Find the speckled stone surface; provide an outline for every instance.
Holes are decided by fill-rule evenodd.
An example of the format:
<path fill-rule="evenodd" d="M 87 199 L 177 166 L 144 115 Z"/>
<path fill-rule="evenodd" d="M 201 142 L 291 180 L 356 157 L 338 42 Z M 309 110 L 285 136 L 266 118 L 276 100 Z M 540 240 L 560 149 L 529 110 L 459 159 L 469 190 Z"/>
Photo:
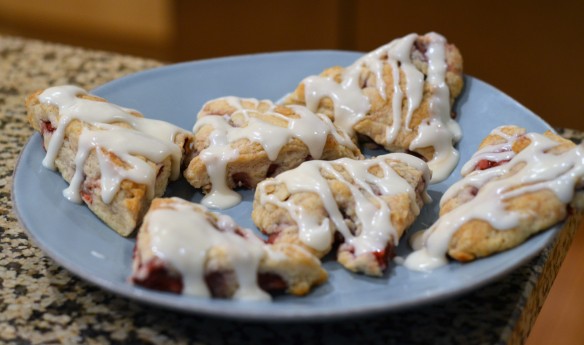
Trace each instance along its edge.
<path fill-rule="evenodd" d="M 48 344 L 59 343 L 82 344 L 255 344 L 265 343 L 274 344 L 475 344 L 522 343 L 528 334 L 570 245 L 579 219 L 573 216 L 553 244 L 529 263 L 501 280 L 456 299 L 397 313 L 379 314 L 366 318 L 329 322 L 300 323 L 267 323 L 224 320 L 184 314 L 145 305 L 108 293 L 73 276 L 41 252 L 28 238 L 12 210 L 10 191 L 13 171 L 18 155 L 32 133 L 25 120 L 24 97 L 34 90 L 54 85 L 70 83 L 89 89 L 127 74 L 161 65 L 159 62 L 107 53 L 90 51 L 28 40 L 0 36 L 0 318 L 0 344 Z M 582 134 L 565 130 L 564 135 L 582 139 Z"/>

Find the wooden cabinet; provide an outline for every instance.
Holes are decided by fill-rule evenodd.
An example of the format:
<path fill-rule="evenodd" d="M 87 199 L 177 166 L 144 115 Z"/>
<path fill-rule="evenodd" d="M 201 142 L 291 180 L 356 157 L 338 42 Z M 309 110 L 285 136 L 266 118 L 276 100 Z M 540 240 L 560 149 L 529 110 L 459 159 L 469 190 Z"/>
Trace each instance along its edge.
<path fill-rule="evenodd" d="M 172 48 L 169 43 L 173 40 L 172 12 L 172 2 L 167 0 L 47 0 L 0 0 L 0 33 L 10 34 L 58 42 L 96 49 L 108 50 L 168 60 L 172 57 Z"/>
<path fill-rule="evenodd" d="M 464 57 L 465 73 L 475 76 L 499 88 L 541 116 L 553 126 L 584 129 L 584 87 L 580 80 L 584 70 L 581 59 L 584 54 L 584 1 L 549 2 L 517 1 L 472 2 L 459 0 L 444 2 L 420 2 L 372 0 L 297 0 L 293 1 L 243 0 L 123 0 L 78 1 L 72 0 L 0 0 L 0 31 L 25 36 L 161 59 L 169 62 L 259 52 L 310 49 L 337 49 L 367 51 L 407 33 L 435 31 L 444 35 L 459 47 Z M 510 113 L 509 123 L 514 122 Z"/>

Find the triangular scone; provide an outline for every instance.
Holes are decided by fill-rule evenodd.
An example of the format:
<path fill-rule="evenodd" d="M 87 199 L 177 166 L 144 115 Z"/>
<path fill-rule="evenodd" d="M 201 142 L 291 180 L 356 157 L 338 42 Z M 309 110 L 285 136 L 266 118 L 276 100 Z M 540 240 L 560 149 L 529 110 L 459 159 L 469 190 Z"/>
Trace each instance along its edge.
<path fill-rule="evenodd" d="M 194 155 L 184 174 L 189 183 L 196 188 L 202 188 L 207 194 L 202 203 L 207 206 L 219 208 L 227 208 L 240 202 L 240 195 L 232 190 L 237 187 L 253 188 L 262 180 L 298 166 L 302 162 L 313 159 L 329 160 L 343 157 L 362 158 L 361 153 L 345 132 L 336 128 L 325 115 L 314 113 L 301 106 L 278 106 L 267 100 L 245 99 L 234 97 L 224 97 L 207 102 L 198 115 L 198 119 L 193 130 L 195 134 Z"/>
<path fill-rule="evenodd" d="M 429 200 L 426 191 L 431 172 L 422 160 L 410 155 L 395 153 L 364 160 L 341 159 L 329 162 L 321 161 L 305 162 L 297 168 L 283 173 L 274 178 L 261 182 L 256 189 L 252 219 L 261 231 L 269 235 L 271 243 L 298 243 L 320 257 L 331 251 L 335 243 L 341 243 L 338 252 L 338 261 L 349 270 L 376 276 L 382 275 L 390 257 L 394 255 L 393 250 L 401 236 L 417 217 L 424 202 Z"/>
<path fill-rule="evenodd" d="M 296 295 L 305 295 L 314 286 L 326 282 L 327 274 L 316 257 L 301 247 L 293 244 L 266 244 L 250 230 L 240 227 L 228 216 L 210 212 L 203 206 L 175 198 L 159 199 L 154 200 L 138 233 L 133 262 L 132 283 L 157 290 L 194 295 L 253 300 L 270 298 L 269 292 L 286 292 Z"/>
<path fill-rule="evenodd" d="M 58 86 L 35 92 L 26 99 L 29 124 L 42 134 L 43 147 L 48 151 L 42 163 L 47 168 L 56 169 L 70 185 L 64 192 L 65 197 L 74 202 L 83 202 L 105 223 L 123 236 L 127 236 L 138 226 L 152 199 L 163 194 L 169 181 L 179 178 L 183 157 L 187 152 L 192 141 L 192 134 L 164 121 L 145 119 L 139 112 L 114 105 L 101 98 L 89 94 L 77 86 Z"/>
<path fill-rule="evenodd" d="M 463 179 L 451 186 L 442 197 L 440 217 L 426 232 L 420 242 L 422 246 L 405 260 L 407 265 L 418 269 L 431 268 L 446 263 L 446 255 L 460 261 L 469 261 L 512 248 L 526 241 L 530 236 L 547 229 L 563 220 L 572 209 L 584 210 L 584 146 L 575 144 L 552 133 L 526 133 L 525 129 L 514 126 L 503 126 L 494 130 L 484 140 L 477 151 L 462 169 Z"/>
<path fill-rule="evenodd" d="M 337 126 L 351 134 L 365 136 L 392 152 L 409 152 L 421 156 L 427 161 L 433 173 L 433 182 L 445 179 L 456 166 L 459 156 L 453 145 L 460 139 L 461 133 L 459 126 L 453 119 L 451 107 L 455 99 L 461 92 L 463 85 L 462 58 L 457 48 L 452 44 L 448 44 L 445 38 L 435 33 L 430 33 L 423 35 L 411 34 L 395 40 L 365 55 L 346 68 L 334 67 L 325 70 L 321 75 L 307 77 L 282 103 L 306 105 L 311 110 L 328 114 Z"/>

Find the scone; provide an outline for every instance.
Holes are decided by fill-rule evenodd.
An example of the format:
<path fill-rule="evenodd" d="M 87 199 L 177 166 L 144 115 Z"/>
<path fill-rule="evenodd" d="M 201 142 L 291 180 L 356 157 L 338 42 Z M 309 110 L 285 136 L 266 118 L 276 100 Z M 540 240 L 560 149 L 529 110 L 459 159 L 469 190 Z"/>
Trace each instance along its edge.
<path fill-rule="evenodd" d="M 234 97 L 224 97 L 207 102 L 198 115 L 198 119 L 193 129 L 195 137 L 193 157 L 184 173 L 187 180 L 196 188 L 202 188 L 206 195 L 202 203 L 208 207 L 227 208 L 237 204 L 242 197 L 232 189 L 239 187 L 253 188 L 262 180 L 298 166 L 302 162 L 313 159 L 329 160 L 343 157 L 362 158 L 361 153 L 345 132 L 336 128 L 326 116 L 312 112 L 301 106 L 278 106 L 267 100 L 245 99 Z"/>
<path fill-rule="evenodd" d="M 462 58 L 458 49 L 439 34 L 429 33 L 424 35 L 411 34 L 382 46 L 360 58 L 348 67 L 331 67 L 318 76 L 311 76 L 303 80 L 295 90 L 283 100 L 283 104 L 301 104 L 316 112 L 327 114 L 337 126 L 355 136 L 366 137 L 392 152 L 409 152 L 424 158 L 432 171 L 433 183 L 447 178 L 458 162 L 459 154 L 453 146 L 461 137 L 460 127 L 453 119 L 452 104 L 463 88 Z"/>
<path fill-rule="evenodd" d="M 203 206 L 177 198 L 159 198 L 154 200 L 138 233 L 133 260 L 132 282 L 150 289 L 201 296 L 255 300 L 270 299 L 268 292 L 286 292 L 296 295 L 305 295 L 313 287 L 326 281 L 327 273 L 322 268 L 318 259 L 300 246 L 285 243 L 272 245 L 266 244 L 250 230 L 239 227 L 230 217 L 210 212 Z"/>
<path fill-rule="evenodd" d="M 33 128 L 41 133 L 47 153 L 43 161 L 45 167 L 58 171 L 70 185 L 64 192 L 65 197 L 74 202 L 83 202 L 105 223 L 123 236 L 127 236 L 138 226 L 152 199 L 163 194 L 169 181 L 180 177 L 181 163 L 192 141 L 192 134 L 166 122 L 146 119 L 138 112 L 114 105 L 101 98 L 89 94 L 77 86 L 58 86 L 35 92 L 27 98 L 26 105 L 29 122 Z"/>
<path fill-rule="evenodd" d="M 269 235 L 269 243 L 294 243 L 302 246 L 321 258 L 331 251 L 334 245 L 340 243 L 337 258 L 340 263 L 349 270 L 375 276 L 382 275 L 404 230 L 413 223 L 425 201 L 430 200 L 425 191 L 431 174 L 427 166 L 422 160 L 408 154 L 394 153 L 359 161 L 345 158 L 333 161 L 312 161 L 303 163 L 297 168 L 261 182 L 256 189 L 252 215 L 252 219 L 261 231 Z"/>
<path fill-rule="evenodd" d="M 514 126 L 503 126 L 494 130 L 484 139 L 478 150 L 462 169 L 463 178 L 448 189 L 441 200 L 440 218 L 424 234 L 419 248 L 407 258 L 406 263 L 411 268 L 425 270 L 445 264 L 448 256 L 464 262 L 473 260 L 515 247 L 527 240 L 530 236 L 547 229 L 563 220 L 571 210 L 584 210 L 584 146 L 575 144 L 548 131 L 544 134 L 526 133 L 525 129 Z"/>

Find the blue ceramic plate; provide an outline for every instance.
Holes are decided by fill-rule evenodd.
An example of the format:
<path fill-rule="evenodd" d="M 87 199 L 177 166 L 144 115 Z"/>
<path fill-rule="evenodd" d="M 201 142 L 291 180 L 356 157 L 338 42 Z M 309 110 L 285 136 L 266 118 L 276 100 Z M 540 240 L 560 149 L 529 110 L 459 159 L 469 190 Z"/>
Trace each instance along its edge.
<path fill-rule="evenodd" d="M 278 296 L 271 302 L 245 302 L 209 299 L 150 291 L 128 283 L 134 239 L 123 238 L 107 227 L 84 206 L 68 202 L 61 194 L 66 184 L 59 174 L 42 167 L 41 161 L 44 155 L 39 134 L 34 134 L 24 149 L 16 167 L 13 189 L 14 205 L 22 223 L 36 243 L 54 260 L 76 275 L 109 291 L 144 302 L 194 313 L 241 319 L 286 320 L 326 319 L 369 314 L 381 311 L 392 311 L 436 301 L 474 289 L 503 276 L 535 256 L 554 237 L 558 227 L 537 236 L 515 249 L 467 264 L 453 263 L 429 273 L 414 272 L 393 264 L 383 278 L 372 278 L 350 273 L 332 260 L 324 259 L 324 266 L 330 274 L 329 281 L 304 297 Z M 278 53 L 233 57 L 177 64 L 130 75 L 97 88 L 92 92 L 114 103 L 139 110 L 148 117 L 165 120 L 187 129 L 192 129 L 198 111 L 208 99 L 229 95 L 277 100 L 295 88 L 304 77 L 334 65 L 346 66 L 359 57 L 360 53 L 332 51 Z M 480 80 L 466 76 L 464 90 L 455 107 L 464 135 L 458 146 L 462 160 L 451 176 L 444 182 L 430 186 L 429 193 L 435 202 L 426 206 L 408 234 L 425 228 L 437 218 L 438 202 L 444 190 L 460 177 L 460 168 L 476 149 L 479 143 L 493 128 L 505 124 L 515 124 L 539 133 L 550 128 L 545 122 L 511 98 Z M 255 229 L 250 217 L 253 192 L 244 192 L 244 202 L 225 212 L 233 217 L 243 226 Z M 170 185 L 168 194 L 196 201 L 201 200 L 201 194 L 182 181 Z M 406 235 L 398 249 L 398 255 L 404 256 L 410 252 Z"/>

